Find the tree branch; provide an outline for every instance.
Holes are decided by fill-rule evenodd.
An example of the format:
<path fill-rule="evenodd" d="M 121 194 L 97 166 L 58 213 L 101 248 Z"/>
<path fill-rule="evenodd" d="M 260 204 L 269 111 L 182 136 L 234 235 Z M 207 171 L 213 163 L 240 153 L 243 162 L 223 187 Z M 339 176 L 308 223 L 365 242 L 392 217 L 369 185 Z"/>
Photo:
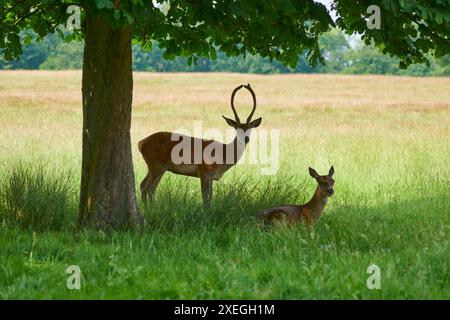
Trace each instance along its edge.
<path fill-rule="evenodd" d="M 12 24 L 13 28 L 15 26 L 25 19 L 40 11 L 39 5 L 43 4 L 42 3 L 41 1 L 40 3 L 36 5 L 36 9 L 34 11 L 30 11 L 32 10 L 32 7 L 29 8 L 29 13 L 23 16 L 22 16 Z"/>

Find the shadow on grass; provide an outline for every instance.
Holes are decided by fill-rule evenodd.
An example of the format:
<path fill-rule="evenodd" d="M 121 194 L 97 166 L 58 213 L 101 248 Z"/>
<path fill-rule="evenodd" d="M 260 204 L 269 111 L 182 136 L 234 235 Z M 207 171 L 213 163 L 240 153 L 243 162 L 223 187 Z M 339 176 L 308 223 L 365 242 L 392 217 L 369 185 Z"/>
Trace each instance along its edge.
<path fill-rule="evenodd" d="M 325 213 L 320 222 L 315 226 L 314 231 L 321 243 L 332 244 L 336 249 L 347 250 L 354 252 L 389 251 L 402 251 L 406 245 L 422 248 L 432 239 L 433 244 L 439 243 L 446 244 L 447 235 L 450 231 L 449 211 L 446 207 L 450 200 L 449 195 L 438 194 L 431 196 L 374 205 L 365 204 L 341 205 L 331 206 Z"/>
<path fill-rule="evenodd" d="M 151 234 L 201 232 L 226 230 L 231 231 L 252 232 L 258 225 L 255 214 L 265 208 L 282 204 L 301 204 L 310 197 L 311 180 L 299 181 L 296 176 L 282 175 L 267 177 L 256 177 L 246 175 L 227 177 L 214 184 L 214 195 L 210 207 L 203 207 L 198 179 L 174 176 L 167 179 L 158 188 L 156 204 L 145 207 L 139 204 L 146 221 L 145 232 Z M 448 206 L 450 199 L 448 194 L 423 195 L 423 197 L 389 203 L 359 203 L 367 197 L 362 195 L 357 199 L 351 199 L 347 194 L 345 199 L 339 199 L 338 192 L 325 210 L 324 216 L 314 229 L 315 236 L 320 238 L 319 244 L 333 244 L 337 247 L 352 247 L 356 250 L 364 250 L 381 246 L 393 248 L 405 241 L 418 242 L 425 241 L 432 232 L 439 238 L 449 233 Z M 32 166 L 20 163 L 13 166 L 4 173 L 0 185 L 0 223 L 34 231 L 46 231 L 75 230 L 76 212 L 78 196 L 78 183 L 70 172 L 49 169 L 42 164 Z"/>
<path fill-rule="evenodd" d="M 24 229 L 35 231 L 70 229 L 74 227 L 75 221 L 76 206 L 74 201 L 75 197 L 75 190 L 73 182 L 73 174 L 70 172 L 60 172 L 45 168 L 43 164 L 33 164 L 33 168 L 30 164 L 20 163 L 13 166 L 5 172 L 0 187 L 0 220 L 3 224 L 10 225 L 16 225 Z"/>
<path fill-rule="evenodd" d="M 215 183 L 213 189 L 213 198 L 211 204 L 206 207 L 202 205 L 199 180 L 182 177 L 171 177 L 169 181 L 158 188 L 156 203 L 144 206 L 141 202 L 141 206 L 146 222 L 146 231 L 156 231 L 181 232 L 195 229 L 233 227 L 239 227 L 256 223 L 256 213 L 265 208 L 282 203 L 290 203 L 294 204 L 299 202 L 298 195 L 303 193 L 306 188 L 306 183 L 300 184 L 291 177 L 281 176 L 262 179 L 247 176 L 231 179 L 225 179 Z"/>

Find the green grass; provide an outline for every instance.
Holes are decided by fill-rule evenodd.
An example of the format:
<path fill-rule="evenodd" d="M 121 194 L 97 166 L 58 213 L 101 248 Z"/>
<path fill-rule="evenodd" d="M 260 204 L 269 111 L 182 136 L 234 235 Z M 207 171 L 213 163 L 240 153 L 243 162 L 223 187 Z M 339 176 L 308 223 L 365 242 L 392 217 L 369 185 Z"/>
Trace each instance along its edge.
<path fill-rule="evenodd" d="M 380 194 L 375 191 L 362 196 L 367 202 L 358 205 L 358 198 L 339 201 L 339 193 L 350 193 L 344 186 L 338 187 L 336 197 L 332 198 L 324 217 L 312 232 L 300 226 L 289 229 L 263 230 L 254 219 L 254 212 L 271 204 L 298 201 L 287 191 L 296 188 L 297 179 L 285 176 L 268 179 L 263 183 L 251 178 L 226 179 L 236 185 L 242 185 L 240 193 L 231 192 L 228 184 L 217 185 L 213 207 L 207 211 L 202 209 L 189 180 L 172 177 L 161 186 L 160 205 L 144 211 L 147 224 L 143 235 L 124 233 L 108 234 L 74 231 L 75 211 L 61 210 L 70 216 L 53 215 L 49 217 L 64 219 L 65 226 L 50 219 L 47 225 L 43 220 L 35 229 L 41 232 L 28 231 L 32 226 L 4 218 L 0 234 L 1 258 L 0 298 L 127 298 L 169 299 L 200 298 L 253 298 L 257 299 L 276 298 L 353 298 L 449 298 L 448 287 L 450 283 L 448 237 L 450 229 L 448 210 L 450 198 L 443 183 L 438 194 L 431 189 L 420 197 L 409 198 L 408 188 L 400 184 L 402 191 L 392 192 L 389 197 L 397 197 L 396 201 L 382 203 L 377 199 Z M 72 193 L 70 199 L 47 194 L 27 192 L 30 201 L 18 203 L 26 214 L 34 215 L 33 210 L 38 202 L 50 211 L 65 204 L 69 208 L 76 208 L 76 197 Z M 70 265 L 79 265 L 83 274 L 81 290 L 71 291 L 65 288 L 68 275 L 64 270 Z M 382 269 L 382 290 L 367 290 L 367 267 L 374 262 Z M 55 180 L 50 173 L 48 181 L 42 181 L 40 175 L 24 171 L 18 175 L 33 185 L 41 183 L 45 190 L 52 190 Z M 60 227 L 58 231 L 42 230 L 56 227 Z M 13 170 L 10 177 L 17 177 L 17 170 Z M 175 193 L 171 187 L 176 184 L 178 188 Z M 433 181 L 431 185 L 440 185 L 439 181 Z"/>
<path fill-rule="evenodd" d="M 261 176 L 257 166 L 240 165 L 230 170 L 214 187 L 213 203 L 209 209 L 202 208 L 199 183 L 196 179 L 167 174 L 158 188 L 156 206 L 146 208 L 140 203 L 146 221 L 144 234 L 120 233 L 76 232 L 80 161 L 81 112 L 71 97 L 78 75 L 63 73 L 12 73 L 15 83 L 0 82 L 0 125 L 7 130 L 0 131 L 0 299 L 54 298 L 71 299 L 100 298 L 189 299 L 194 298 L 241 299 L 450 299 L 449 237 L 450 231 L 450 90 L 429 97 L 430 89 L 448 87 L 450 79 L 376 77 L 365 83 L 366 77 L 344 77 L 352 91 L 351 96 L 342 86 L 341 77 L 270 77 L 248 76 L 262 102 L 257 112 L 263 116 L 263 128 L 282 128 L 280 172 L 274 176 Z M 186 108 L 193 111 L 174 124 L 169 121 L 150 121 L 152 113 L 164 118 L 177 116 L 177 100 L 169 94 L 165 95 L 164 108 L 156 96 L 147 101 L 137 90 L 132 132 L 137 186 L 146 173 L 144 164 L 135 148 L 137 139 L 158 130 L 172 130 L 183 125 L 188 126 L 205 114 L 207 126 L 226 126 L 196 102 L 207 92 L 199 91 L 205 85 L 203 76 L 191 78 L 190 87 L 196 94 L 185 97 Z M 265 207 L 286 203 L 302 203 L 312 195 L 316 183 L 308 175 L 307 167 L 312 166 L 324 174 L 332 163 L 335 167 L 336 193 L 329 201 L 322 218 L 312 231 L 302 226 L 269 230 L 261 228 L 254 214 Z M 163 91 L 183 84 L 185 75 L 154 75 L 167 80 L 145 82 L 147 75 L 137 74 L 136 86 L 146 92 Z M 308 95 L 283 107 L 270 101 L 277 85 L 295 89 L 301 87 Z M 68 290 L 66 267 L 77 264 L 82 270 L 81 290 Z M 373 263 L 381 268 L 381 290 L 368 290 L 366 269 Z M 213 89 L 219 83 L 242 81 L 235 75 L 207 75 Z M 371 95 L 383 97 L 384 90 L 399 93 L 370 107 Z M 21 97 L 22 89 L 33 90 L 33 82 L 38 86 L 45 84 L 54 96 L 40 89 Z M 219 99 L 211 102 L 218 115 L 228 112 Z M 326 101 L 318 90 L 330 85 L 329 93 L 335 96 Z M 61 79 L 51 82 L 48 75 Z"/>
<path fill-rule="evenodd" d="M 33 231 L 50 230 L 59 230 L 66 226 L 71 225 L 70 221 L 74 211 L 73 195 L 74 189 L 70 180 L 71 174 L 67 173 L 56 175 L 52 173 L 41 164 L 34 168 L 29 166 L 25 167 L 20 164 L 11 168 L 4 179 L 0 189 L 0 220 L 4 221 L 10 225 L 17 225 L 24 229 Z"/>

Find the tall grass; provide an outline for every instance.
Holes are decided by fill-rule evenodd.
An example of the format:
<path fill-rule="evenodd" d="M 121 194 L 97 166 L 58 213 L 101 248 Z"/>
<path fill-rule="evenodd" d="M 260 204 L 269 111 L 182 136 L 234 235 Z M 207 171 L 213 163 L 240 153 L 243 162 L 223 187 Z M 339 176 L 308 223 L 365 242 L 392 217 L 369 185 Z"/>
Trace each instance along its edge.
<path fill-rule="evenodd" d="M 252 225 L 256 223 L 255 214 L 264 208 L 282 203 L 287 204 L 295 204 L 306 199 L 298 196 L 304 196 L 307 184 L 303 181 L 299 181 L 295 175 L 281 174 L 275 177 L 258 179 L 251 175 L 245 174 L 231 178 L 225 178 L 219 182 L 214 183 L 213 190 L 213 200 L 207 208 L 202 205 L 200 188 L 198 179 L 176 176 L 169 173 L 157 191 L 157 201 L 154 205 L 141 206 L 149 231 L 168 232 L 185 232 L 199 227 L 203 229 L 212 228 L 223 228 L 227 227 L 240 228 L 246 225 Z"/>
<path fill-rule="evenodd" d="M 19 298 L 215 298 L 282 298 L 291 299 L 314 298 L 362 299 L 449 298 L 450 276 L 450 191 L 450 89 L 450 78 L 406 78 L 363 76 L 267 76 L 216 74 L 136 74 L 133 117 L 131 132 L 137 186 L 146 173 L 146 167 L 136 147 L 138 140 L 156 131 L 188 128 L 201 118 L 205 127 L 227 128 L 219 114 L 229 115 L 229 89 L 240 83 L 251 83 L 257 92 L 258 104 L 257 115 L 263 117 L 261 128 L 280 128 L 280 171 L 274 176 L 261 176 L 258 166 L 238 165 L 213 184 L 213 199 L 210 208 L 203 208 L 199 180 L 166 173 L 157 190 L 155 206 L 139 204 L 146 221 L 144 234 L 75 232 L 81 156 L 81 129 L 80 74 L 75 72 L 0 72 L 0 272 L 0 299 Z M 322 218 L 312 231 L 300 225 L 286 229 L 265 230 L 256 222 L 255 212 L 273 205 L 302 203 L 311 197 L 316 183 L 308 175 L 308 165 L 325 174 L 332 163 L 335 168 L 335 195 L 329 200 Z M 81 290 L 67 290 L 65 267 L 76 264 L 82 271 Z M 366 267 L 376 263 L 381 269 L 381 290 L 368 290 Z M 239 96 L 239 113 L 249 111 L 251 97 Z"/>
<path fill-rule="evenodd" d="M 46 167 L 42 164 L 29 164 L 20 163 L 13 164 L 7 172 L 3 173 L 3 179 L 0 188 L 0 220 L 5 224 L 12 226 L 16 225 L 22 228 L 34 231 L 70 229 L 73 225 L 75 215 L 74 198 L 75 190 L 72 178 L 73 174 L 64 169 L 64 172 L 59 172 Z"/>

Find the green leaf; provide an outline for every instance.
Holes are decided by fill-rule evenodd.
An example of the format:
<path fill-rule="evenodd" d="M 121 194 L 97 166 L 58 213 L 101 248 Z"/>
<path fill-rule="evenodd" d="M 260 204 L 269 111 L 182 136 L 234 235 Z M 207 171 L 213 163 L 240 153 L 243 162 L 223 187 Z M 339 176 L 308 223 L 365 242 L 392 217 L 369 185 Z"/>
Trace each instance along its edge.
<path fill-rule="evenodd" d="M 113 17 L 115 20 L 119 20 L 121 18 L 122 14 L 120 10 L 115 10 L 113 16 Z"/>
<path fill-rule="evenodd" d="M 69 43 L 70 42 L 74 39 L 74 38 L 73 34 L 69 34 L 64 37 L 65 42 Z"/>
<path fill-rule="evenodd" d="M 435 19 L 434 19 L 436 23 L 441 24 L 442 24 L 443 20 L 443 16 L 438 12 L 436 12 L 435 17 Z"/>
<path fill-rule="evenodd" d="M 123 15 L 127 20 L 129 24 L 133 24 L 134 20 L 134 19 L 130 14 L 130 13 L 125 10 L 123 10 Z"/>
<path fill-rule="evenodd" d="M 31 34 L 26 34 L 25 39 L 24 37 L 24 41 L 25 45 L 29 46 L 30 45 L 33 38 Z"/>
<path fill-rule="evenodd" d="M 399 12 L 400 8 L 399 9 L 399 4 L 396 0 L 392 0 L 390 1 L 391 7 L 391 9 L 394 16 L 397 17 L 399 16 Z"/>
<path fill-rule="evenodd" d="M 95 0 L 96 7 L 99 9 L 110 9 L 114 8 L 114 3 L 110 0 Z"/>
<path fill-rule="evenodd" d="M 216 60 L 217 58 L 217 56 L 216 51 L 214 47 L 211 47 L 210 50 L 209 55 L 212 60 Z"/>

